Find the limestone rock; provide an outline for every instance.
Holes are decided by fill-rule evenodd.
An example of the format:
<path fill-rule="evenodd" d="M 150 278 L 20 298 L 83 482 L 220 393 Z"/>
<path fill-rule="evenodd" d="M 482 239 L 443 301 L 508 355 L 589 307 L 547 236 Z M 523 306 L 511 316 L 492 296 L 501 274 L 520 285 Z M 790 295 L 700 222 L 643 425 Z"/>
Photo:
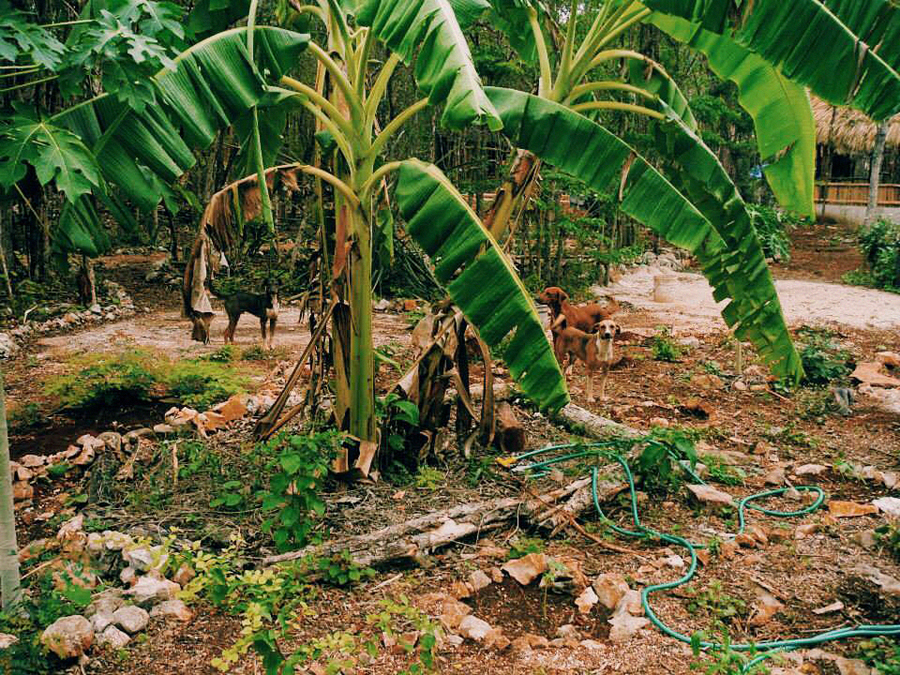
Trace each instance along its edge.
<path fill-rule="evenodd" d="M 10 647 L 19 642 L 19 638 L 13 634 L 0 633 L 0 650 L 4 650 Z"/>
<path fill-rule="evenodd" d="M 623 596 L 630 590 L 628 584 L 623 575 L 616 573 L 605 573 L 598 576 L 594 581 L 592 587 L 596 594 L 600 603 L 609 610 L 615 609 Z"/>
<path fill-rule="evenodd" d="M 97 640 L 98 645 L 105 646 L 118 650 L 123 648 L 129 643 L 131 639 L 129 635 L 113 625 L 108 625 L 103 632 L 98 635 Z"/>
<path fill-rule="evenodd" d="M 30 484 L 24 481 L 19 481 L 13 484 L 13 497 L 14 501 L 21 501 L 33 499 L 34 495 L 34 489 Z"/>
<path fill-rule="evenodd" d="M 463 618 L 471 612 L 471 608 L 467 605 L 452 597 L 447 596 L 443 601 L 440 617 L 441 623 L 449 630 L 455 630 L 460 624 Z"/>
<path fill-rule="evenodd" d="M 609 634 L 610 641 L 614 643 L 621 643 L 629 640 L 640 630 L 650 624 L 649 619 L 642 617 L 634 617 L 627 613 L 613 615 L 609 622 L 612 627 Z"/>
<path fill-rule="evenodd" d="M 578 608 L 580 613 L 584 614 L 588 614 L 596 603 L 600 600 L 593 588 L 589 586 L 576 598 L 575 603 Z"/>
<path fill-rule="evenodd" d="M 176 593 L 182 589 L 178 584 L 151 573 L 139 578 L 134 586 L 126 593 L 133 596 L 134 600 L 138 605 L 153 604 L 163 601 L 175 599 Z"/>
<path fill-rule="evenodd" d="M 103 441 L 106 447 L 116 453 L 120 452 L 122 448 L 122 436 L 118 432 L 110 431 L 99 434 L 98 439 Z"/>
<path fill-rule="evenodd" d="M 192 568 L 184 562 L 173 576 L 173 581 L 183 587 L 192 579 L 197 575 Z"/>
<path fill-rule="evenodd" d="M 492 583 L 492 579 L 482 570 L 476 570 L 469 575 L 469 582 L 474 592 L 477 592 L 488 586 Z"/>
<path fill-rule="evenodd" d="M 109 588 L 94 595 L 91 602 L 85 610 L 85 616 L 90 617 L 97 613 L 106 613 L 111 614 L 124 605 L 123 591 L 117 588 Z"/>
<path fill-rule="evenodd" d="M 539 553 L 532 553 L 523 557 L 509 561 L 502 566 L 502 570 L 510 575 L 523 586 L 529 584 L 548 569 L 548 565 L 545 554 Z"/>
<path fill-rule="evenodd" d="M 61 659 L 79 658 L 94 642 L 94 632 L 90 622 L 82 615 L 73 615 L 60 618 L 45 629 L 40 638 L 41 644 L 54 653 Z"/>
<path fill-rule="evenodd" d="M 827 471 L 829 467 L 819 464 L 805 464 L 794 469 L 794 474 L 798 476 L 817 476 L 821 475 Z"/>
<path fill-rule="evenodd" d="M 98 611 L 90 617 L 91 624 L 96 634 L 102 633 L 109 625 L 113 624 L 113 613 L 108 611 Z"/>
<path fill-rule="evenodd" d="M 464 637 L 480 643 L 486 639 L 493 629 L 488 623 L 472 615 L 467 615 L 461 621 L 458 628 L 458 633 Z"/>
<path fill-rule="evenodd" d="M 164 546 L 147 547 L 149 546 L 140 546 L 133 548 L 127 548 L 123 550 L 123 559 L 137 572 L 145 572 L 151 569 L 162 569 L 168 561 L 169 555 L 165 551 Z"/>
<path fill-rule="evenodd" d="M 731 495 L 708 485 L 696 484 L 690 484 L 686 486 L 696 498 L 701 502 L 706 504 L 710 504 L 718 506 L 730 506 L 734 505 L 734 501 Z"/>
<path fill-rule="evenodd" d="M 133 634 L 142 630 L 146 627 L 149 620 L 149 615 L 147 611 L 139 607 L 133 605 L 121 607 L 113 613 L 112 618 L 115 623 L 130 634 Z"/>
<path fill-rule="evenodd" d="M 192 621 L 193 613 L 183 601 L 176 599 L 163 602 L 153 607 L 150 613 L 150 617 L 157 617 L 174 618 L 184 622 Z"/>

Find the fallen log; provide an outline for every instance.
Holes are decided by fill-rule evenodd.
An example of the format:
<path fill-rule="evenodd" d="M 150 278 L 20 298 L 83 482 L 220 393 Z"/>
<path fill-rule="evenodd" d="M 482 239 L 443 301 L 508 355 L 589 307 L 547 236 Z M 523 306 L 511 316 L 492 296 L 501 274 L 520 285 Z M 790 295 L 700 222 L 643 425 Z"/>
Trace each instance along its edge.
<path fill-rule="evenodd" d="M 640 431 L 631 427 L 597 415 L 570 402 L 560 410 L 552 420 L 561 422 L 571 431 L 580 435 L 602 440 L 617 435 L 631 436 L 642 435 Z"/>
<path fill-rule="evenodd" d="M 397 561 L 417 558 L 431 551 L 504 526 L 512 519 L 521 519 L 545 528 L 554 528 L 592 507 L 590 496 L 590 478 L 583 478 L 556 490 L 537 496 L 527 494 L 461 505 L 434 512 L 366 534 L 343 538 L 291 552 L 270 556 L 262 560 L 265 566 L 311 556 L 327 558 L 347 550 L 355 564 L 363 566 L 375 566 Z M 598 496 L 602 502 L 625 490 L 627 485 L 617 480 L 601 479 L 598 484 Z M 586 490 L 588 495 L 587 502 L 580 494 Z"/>
<path fill-rule="evenodd" d="M 495 407 L 496 431 L 495 440 L 502 452 L 508 455 L 517 455 L 525 450 L 526 444 L 526 435 L 523 425 L 518 419 L 511 405 L 505 402 L 501 402 Z"/>

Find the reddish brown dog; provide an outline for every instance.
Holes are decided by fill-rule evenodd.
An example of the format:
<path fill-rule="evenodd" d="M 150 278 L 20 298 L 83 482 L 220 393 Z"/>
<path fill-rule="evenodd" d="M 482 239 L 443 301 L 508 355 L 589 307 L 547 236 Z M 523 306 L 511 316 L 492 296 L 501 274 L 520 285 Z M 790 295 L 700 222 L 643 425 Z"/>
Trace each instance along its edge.
<path fill-rule="evenodd" d="M 601 383 L 600 400 L 605 400 L 605 388 L 610 367 L 614 361 L 614 337 L 621 333 L 621 327 L 608 318 L 598 322 L 593 326 L 594 332 L 589 333 L 566 325 L 566 316 L 562 315 L 550 326 L 554 336 L 554 352 L 559 363 L 563 365 L 563 360 L 569 355 L 585 363 L 587 370 L 586 394 L 588 402 L 593 402 L 593 381 L 595 373 L 599 370 L 604 371 Z"/>
<path fill-rule="evenodd" d="M 574 328 L 587 332 L 591 331 L 598 322 L 611 318 L 620 308 L 616 300 L 610 296 L 608 304 L 604 305 L 593 303 L 582 305 L 573 305 L 568 302 L 568 294 L 559 287 L 548 287 L 537 297 L 537 301 L 550 307 L 551 319 L 551 324 L 555 323 L 560 314 L 565 315 L 567 327 Z"/>

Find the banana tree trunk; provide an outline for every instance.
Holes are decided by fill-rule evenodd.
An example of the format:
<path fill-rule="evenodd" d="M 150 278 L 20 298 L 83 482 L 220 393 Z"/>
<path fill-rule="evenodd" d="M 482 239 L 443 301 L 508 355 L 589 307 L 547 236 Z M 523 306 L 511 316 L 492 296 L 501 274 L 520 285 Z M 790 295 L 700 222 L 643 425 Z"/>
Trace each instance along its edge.
<path fill-rule="evenodd" d="M 5 400 L 2 371 L 0 371 L 0 600 L 3 610 L 7 611 L 20 601 L 21 595 L 17 542 L 16 537 L 12 486 Z"/>
<path fill-rule="evenodd" d="M 355 209 L 348 209 L 349 221 L 349 231 L 353 233 L 353 243 L 349 253 L 350 293 L 350 433 L 365 441 L 376 441 L 374 385 L 374 364 L 372 322 L 372 266 L 371 233 L 364 215 Z"/>

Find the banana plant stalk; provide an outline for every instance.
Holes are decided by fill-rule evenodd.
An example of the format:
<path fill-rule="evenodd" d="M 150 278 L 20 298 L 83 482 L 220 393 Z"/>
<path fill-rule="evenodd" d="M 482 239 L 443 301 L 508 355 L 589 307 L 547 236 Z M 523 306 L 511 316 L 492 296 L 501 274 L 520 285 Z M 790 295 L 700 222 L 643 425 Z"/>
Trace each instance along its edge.
<path fill-rule="evenodd" d="M 6 613 L 21 600 L 20 578 L 13 498 L 13 494 L 4 387 L 2 371 L 0 371 L 0 596 L 2 596 L 2 609 Z"/>

